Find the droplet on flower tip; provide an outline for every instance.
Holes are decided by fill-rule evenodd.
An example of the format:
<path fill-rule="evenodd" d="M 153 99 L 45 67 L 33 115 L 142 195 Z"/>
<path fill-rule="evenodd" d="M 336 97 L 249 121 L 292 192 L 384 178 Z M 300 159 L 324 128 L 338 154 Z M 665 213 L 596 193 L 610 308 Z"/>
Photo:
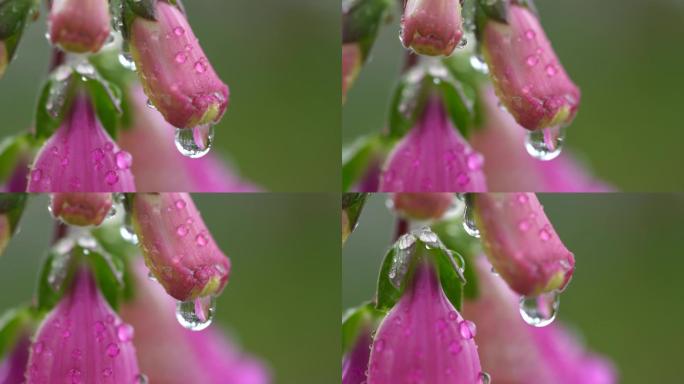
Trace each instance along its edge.
<path fill-rule="evenodd" d="M 565 137 L 565 129 L 562 127 L 552 127 L 528 133 L 525 144 L 527 152 L 533 157 L 539 160 L 548 161 L 555 159 L 561 154 L 563 144 Z"/>
<path fill-rule="evenodd" d="M 206 329 L 211 323 L 213 319 L 216 307 L 216 298 L 213 296 L 207 296 L 191 300 L 178 302 L 176 308 L 176 317 L 179 323 L 185 328 L 194 331 L 200 331 Z"/>
<path fill-rule="evenodd" d="M 176 128 L 175 143 L 177 148 L 182 155 L 192 158 L 201 158 L 210 152 L 214 137 L 214 129 L 213 125 L 203 125 L 192 128 Z"/>
<path fill-rule="evenodd" d="M 556 291 L 552 291 L 535 297 L 521 297 L 520 302 L 520 312 L 523 319 L 527 324 L 536 327 L 544 327 L 550 325 L 555 319 L 559 308 L 560 298 L 560 292 Z"/>

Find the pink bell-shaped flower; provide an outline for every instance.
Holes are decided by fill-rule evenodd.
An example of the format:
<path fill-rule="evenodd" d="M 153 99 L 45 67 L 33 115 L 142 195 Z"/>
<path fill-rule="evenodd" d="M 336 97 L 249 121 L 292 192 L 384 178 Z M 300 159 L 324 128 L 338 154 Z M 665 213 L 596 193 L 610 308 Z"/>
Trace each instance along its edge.
<path fill-rule="evenodd" d="M 191 128 L 199 125 L 214 124 L 220 121 L 228 105 L 229 93 L 228 86 L 221 81 L 202 50 L 184 14 L 175 6 L 165 1 L 156 1 L 156 21 L 137 16 L 130 27 L 130 44 L 132 57 L 135 61 L 141 82 L 149 99 L 170 124 L 178 128 Z"/>
<path fill-rule="evenodd" d="M 570 124 L 575 117 L 580 101 L 580 90 L 569 77 L 557 57 L 536 15 L 529 9 L 512 1 L 508 7 L 507 24 L 491 19 L 487 20 L 482 30 L 482 45 L 484 57 L 489 67 L 490 74 L 500 100 L 520 125 L 531 131 Z"/>
<path fill-rule="evenodd" d="M 57 192 L 135 192 L 133 176 L 131 170 L 132 159 L 129 153 L 122 151 L 103 128 L 97 117 L 89 99 L 85 94 L 79 94 L 74 100 L 70 111 L 60 127 L 41 148 L 32 167 L 28 181 L 28 192 L 38 193 Z"/>
<path fill-rule="evenodd" d="M 104 0 L 53 0 L 48 16 L 49 24 L 49 38 L 52 43 L 58 45 L 64 50 L 77 53 L 96 52 L 102 48 L 110 34 L 110 25 L 109 2 Z"/>
<path fill-rule="evenodd" d="M 122 384 L 139 383 L 143 376 L 139 372 L 135 348 L 132 343 L 133 328 L 122 321 L 110 307 L 101 295 L 89 270 L 84 268 L 76 273 L 72 288 L 45 319 L 38 330 L 32 345 L 26 373 L 26 384 L 63 383 L 107 383 Z"/>
<path fill-rule="evenodd" d="M 110 212 L 112 208 L 113 201 L 111 193 L 54 193 L 52 197 L 50 205 L 52 214 L 66 223 L 72 225 L 81 226 L 100 225 Z"/>
<path fill-rule="evenodd" d="M 479 229 L 485 251 L 495 269 L 513 290 L 522 295 L 533 297 L 543 293 L 563 290 L 570 280 L 573 274 L 575 262 L 573 254 L 567 249 L 556 233 L 545 213 L 542 206 L 534 193 L 486 193 L 474 195 L 476 225 Z"/>
<path fill-rule="evenodd" d="M 380 181 L 380 192 L 479 192 L 487 190 L 483 171 L 483 157 L 472 149 L 468 143 L 453 126 L 440 99 L 434 96 L 427 103 L 423 116 L 415 127 L 399 142 L 390 155 L 383 169 Z"/>
<path fill-rule="evenodd" d="M 432 56 L 449 56 L 461 41 L 463 34 L 460 0 L 406 0 L 402 20 L 401 39 L 405 47 L 411 49 L 420 54 Z"/>
<path fill-rule="evenodd" d="M 463 314 L 478 324 L 478 333 L 476 337 L 479 348 L 479 354 L 482 364 L 492 376 L 494 382 L 504 384 L 535 383 L 576 384 L 617 384 L 616 374 L 610 362 L 586 350 L 559 324 L 555 323 L 543 328 L 530 327 L 520 316 L 518 305 L 518 295 L 506 286 L 505 282 L 491 272 L 491 266 L 485 257 L 478 257 L 472 267 L 477 270 L 478 294 L 476 299 L 464 301 Z"/>
<path fill-rule="evenodd" d="M 480 384 L 486 376 L 481 370 L 477 349 L 474 339 L 476 332 L 475 324 L 463 319 L 446 297 L 433 267 L 426 262 L 417 266 L 411 285 L 383 321 L 377 332 L 373 343 L 368 371 L 368 384 L 392 384 L 410 382 L 437 384 Z"/>
<path fill-rule="evenodd" d="M 186 193 L 141 193 L 134 196 L 132 206 L 133 224 L 141 245 L 147 266 L 169 295 L 180 301 L 186 301 L 202 297 L 220 294 L 227 282 L 231 267 L 230 261 L 218 247 L 203 221 L 190 196 Z"/>

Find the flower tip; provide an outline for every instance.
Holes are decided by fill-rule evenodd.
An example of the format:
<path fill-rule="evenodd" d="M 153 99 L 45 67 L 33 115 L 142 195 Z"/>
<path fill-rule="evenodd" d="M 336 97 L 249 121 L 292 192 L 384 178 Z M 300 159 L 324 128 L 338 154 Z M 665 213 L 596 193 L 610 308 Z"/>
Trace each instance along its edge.
<path fill-rule="evenodd" d="M 78 226 L 96 226 L 101 224 L 108 215 L 112 208 L 113 202 L 111 193 L 54 193 L 52 197 L 50 205 L 51 209 L 53 215 L 68 224 Z"/>
<path fill-rule="evenodd" d="M 461 41 L 463 34 L 461 15 L 461 2 L 457 0 L 408 0 L 405 7 L 404 15 L 402 19 L 401 39 L 404 46 L 419 54 L 430 56 L 450 56 Z"/>
<path fill-rule="evenodd" d="M 454 195 L 451 193 L 398 193 L 393 196 L 392 200 L 394 209 L 402 215 L 412 219 L 421 220 L 438 220 L 447 212 L 454 202 Z"/>

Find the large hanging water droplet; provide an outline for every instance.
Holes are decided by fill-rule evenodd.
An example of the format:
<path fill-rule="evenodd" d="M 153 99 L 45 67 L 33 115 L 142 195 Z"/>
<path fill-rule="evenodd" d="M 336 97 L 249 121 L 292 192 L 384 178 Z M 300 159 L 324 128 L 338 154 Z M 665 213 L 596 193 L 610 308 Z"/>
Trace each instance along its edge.
<path fill-rule="evenodd" d="M 182 155 L 192 158 L 200 158 L 208 154 L 211 149 L 214 137 L 214 129 L 213 125 L 203 125 L 192 128 L 182 129 L 180 128 L 176 129 L 175 142 L 177 148 Z"/>
<path fill-rule="evenodd" d="M 520 302 L 520 312 L 522 317 L 527 324 L 536 327 L 545 327 L 552 323 L 555 319 L 559 308 L 560 300 L 560 292 L 556 291 L 552 291 L 535 297 L 521 297 Z"/>
<path fill-rule="evenodd" d="M 474 215 L 474 211 L 472 206 L 466 204 L 464 216 L 463 226 L 465 231 L 471 236 L 476 238 L 480 238 L 480 232 L 477 227 Z"/>
<path fill-rule="evenodd" d="M 209 326 L 213 319 L 216 307 L 216 298 L 213 296 L 208 296 L 177 303 L 176 312 L 176 318 L 181 325 L 187 329 L 194 331 L 199 331 L 203 330 Z"/>
<path fill-rule="evenodd" d="M 565 128 L 559 126 L 531 132 L 528 133 L 525 144 L 527 152 L 533 157 L 539 160 L 546 161 L 553 160 L 561 154 L 563 142 L 565 138 Z"/>

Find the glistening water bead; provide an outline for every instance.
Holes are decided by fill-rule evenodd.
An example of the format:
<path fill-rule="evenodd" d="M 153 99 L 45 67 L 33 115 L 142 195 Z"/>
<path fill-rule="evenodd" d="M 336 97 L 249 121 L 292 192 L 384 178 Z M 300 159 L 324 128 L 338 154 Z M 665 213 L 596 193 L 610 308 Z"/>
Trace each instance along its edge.
<path fill-rule="evenodd" d="M 216 305 L 216 298 L 213 296 L 208 296 L 190 300 L 177 302 L 176 311 L 176 317 L 179 323 L 185 328 L 194 331 L 200 331 L 206 329 L 212 322 L 215 313 Z"/>
<path fill-rule="evenodd" d="M 533 157 L 539 160 L 548 161 L 555 159 L 561 154 L 563 144 L 565 137 L 565 127 L 552 127 L 536 131 L 529 132 L 525 142 L 525 146 L 528 153 Z"/>
<path fill-rule="evenodd" d="M 184 156 L 192 158 L 201 158 L 210 152 L 214 137 L 214 125 L 202 125 L 192 128 L 176 128 L 175 143 L 178 150 Z"/>
<path fill-rule="evenodd" d="M 552 291 L 535 297 L 521 297 L 520 302 L 520 312 L 523 319 L 527 324 L 536 327 L 544 327 L 550 325 L 555 319 L 559 308 L 560 298 L 560 292 L 556 291 Z"/>
<path fill-rule="evenodd" d="M 466 204 L 464 215 L 464 219 L 463 224 L 464 230 L 471 236 L 476 238 L 480 238 L 480 232 L 476 225 L 474 215 L 474 208 Z"/>

